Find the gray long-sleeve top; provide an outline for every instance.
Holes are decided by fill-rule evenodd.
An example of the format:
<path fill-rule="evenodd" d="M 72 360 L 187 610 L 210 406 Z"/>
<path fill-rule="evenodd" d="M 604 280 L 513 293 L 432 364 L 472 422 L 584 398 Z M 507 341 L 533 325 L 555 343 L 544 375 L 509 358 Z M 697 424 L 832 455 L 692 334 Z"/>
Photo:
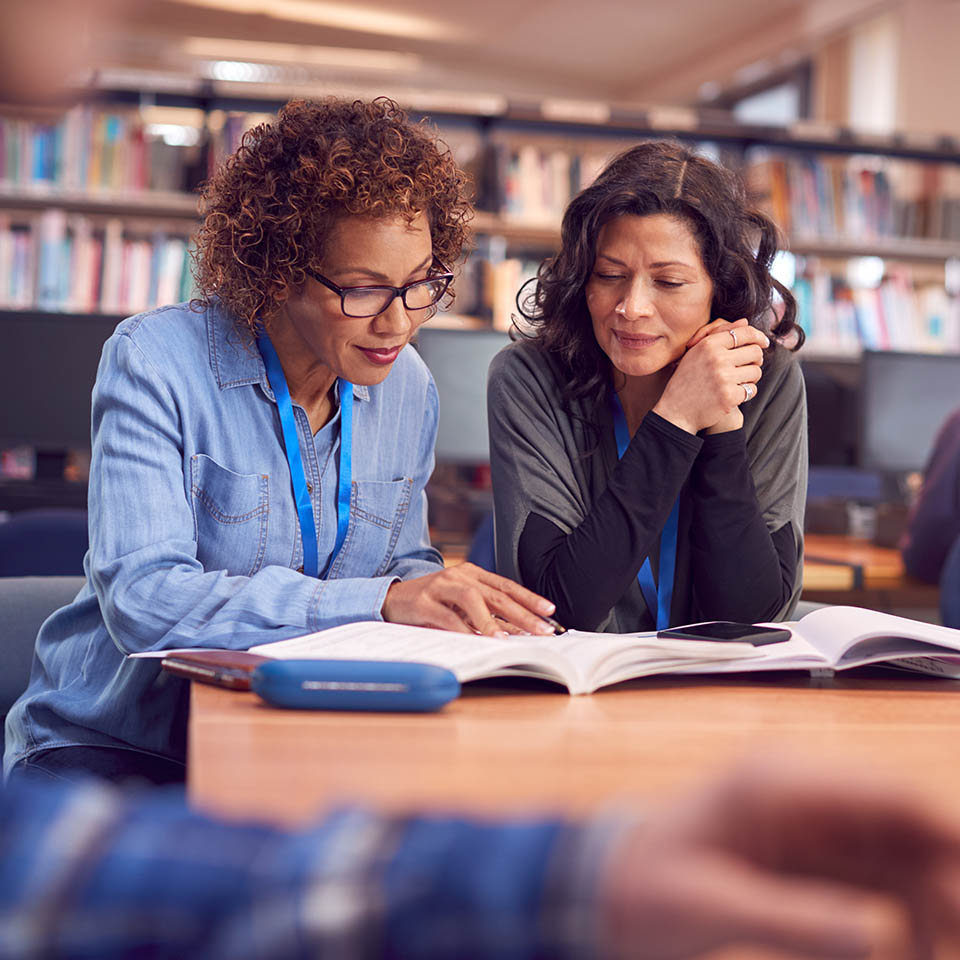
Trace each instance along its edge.
<path fill-rule="evenodd" d="M 680 499 L 678 547 L 670 623 L 675 624 L 711 619 L 755 621 L 788 618 L 801 590 L 804 511 L 807 476 L 807 434 L 804 383 L 795 357 L 782 347 L 767 355 L 757 397 L 743 406 L 743 429 L 710 436 L 693 436 L 651 412 L 640 425 L 621 461 L 618 457 L 610 403 L 591 404 L 581 400 L 564 410 L 561 398 L 568 376 L 560 359 L 529 341 L 505 347 L 490 366 L 488 400 L 498 571 L 551 598 L 557 605 L 557 619 L 571 627 L 619 632 L 654 629 L 656 615 L 649 612 L 635 577 L 648 554 L 658 583 L 659 536 L 674 500 Z"/>

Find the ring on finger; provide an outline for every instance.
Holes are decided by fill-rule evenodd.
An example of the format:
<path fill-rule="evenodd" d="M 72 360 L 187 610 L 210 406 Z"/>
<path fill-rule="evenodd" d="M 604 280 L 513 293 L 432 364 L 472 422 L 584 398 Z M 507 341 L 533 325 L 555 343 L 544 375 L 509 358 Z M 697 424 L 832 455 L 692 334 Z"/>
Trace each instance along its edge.
<path fill-rule="evenodd" d="M 735 331 L 731 329 L 727 331 L 729 332 L 733 340 L 733 347 L 734 349 L 738 347 L 738 343 L 735 332 Z"/>
<path fill-rule="evenodd" d="M 747 402 L 751 400 L 755 394 L 756 388 L 754 384 L 747 382 L 740 385 L 743 387 L 745 395 L 744 402 Z"/>

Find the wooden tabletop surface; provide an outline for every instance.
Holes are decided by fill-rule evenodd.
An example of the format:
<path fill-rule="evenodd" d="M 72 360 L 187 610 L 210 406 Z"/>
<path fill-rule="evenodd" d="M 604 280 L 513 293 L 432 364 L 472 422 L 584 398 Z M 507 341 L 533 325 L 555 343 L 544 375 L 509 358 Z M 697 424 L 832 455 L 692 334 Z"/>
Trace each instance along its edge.
<path fill-rule="evenodd" d="M 252 695 L 194 683 L 190 723 L 188 790 L 194 805 L 223 814 L 261 817 L 288 823 L 301 821 L 334 804 L 359 802 L 385 809 L 455 810 L 476 813 L 548 811 L 583 813 L 630 795 L 649 797 L 671 792 L 758 750 L 872 767 L 932 795 L 960 795 L 960 682 L 874 671 L 867 675 L 842 675 L 834 680 L 812 680 L 802 673 L 720 678 L 654 678 L 625 684 L 588 696 L 572 697 L 546 685 L 468 684 L 462 697 L 437 714 L 386 714 L 289 711 L 269 708 Z"/>

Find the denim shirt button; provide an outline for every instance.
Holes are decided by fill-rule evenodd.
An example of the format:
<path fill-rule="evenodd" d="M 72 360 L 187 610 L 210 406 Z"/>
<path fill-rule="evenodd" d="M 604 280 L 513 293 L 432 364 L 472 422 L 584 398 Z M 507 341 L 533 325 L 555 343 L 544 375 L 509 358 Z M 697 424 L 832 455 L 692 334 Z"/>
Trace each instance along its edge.
<path fill-rule="evenodd" d="M 303 564 L 297 568 L 297 572 L 301 574 L 303 574 L 304 570 Z"/>
<path fill-rule="evenodd" d="M 308 481 L 307 483 L 307 487 L 308 493 L 312 493 L 313 491 L 313 487 L 312 483 Z"/>

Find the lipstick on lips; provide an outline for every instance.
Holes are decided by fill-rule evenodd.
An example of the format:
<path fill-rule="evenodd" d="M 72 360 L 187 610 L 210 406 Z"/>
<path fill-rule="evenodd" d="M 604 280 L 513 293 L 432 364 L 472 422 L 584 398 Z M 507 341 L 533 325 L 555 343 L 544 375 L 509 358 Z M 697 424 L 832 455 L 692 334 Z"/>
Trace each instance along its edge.
<path fill-rule="evenodd" d="M 660 335 L 630 334 L 613 329 L 613 333 L 620 346 L 626 349 L 641 350 L 650 346 L 660 339 Z"/>
<path fill-rule="evenodd" d="M 388 348 L 358 348 L 370 362 L 381 365 L 387 365 L 393 363 L 396 359 L 403 347 L 403 344 Z"/>

